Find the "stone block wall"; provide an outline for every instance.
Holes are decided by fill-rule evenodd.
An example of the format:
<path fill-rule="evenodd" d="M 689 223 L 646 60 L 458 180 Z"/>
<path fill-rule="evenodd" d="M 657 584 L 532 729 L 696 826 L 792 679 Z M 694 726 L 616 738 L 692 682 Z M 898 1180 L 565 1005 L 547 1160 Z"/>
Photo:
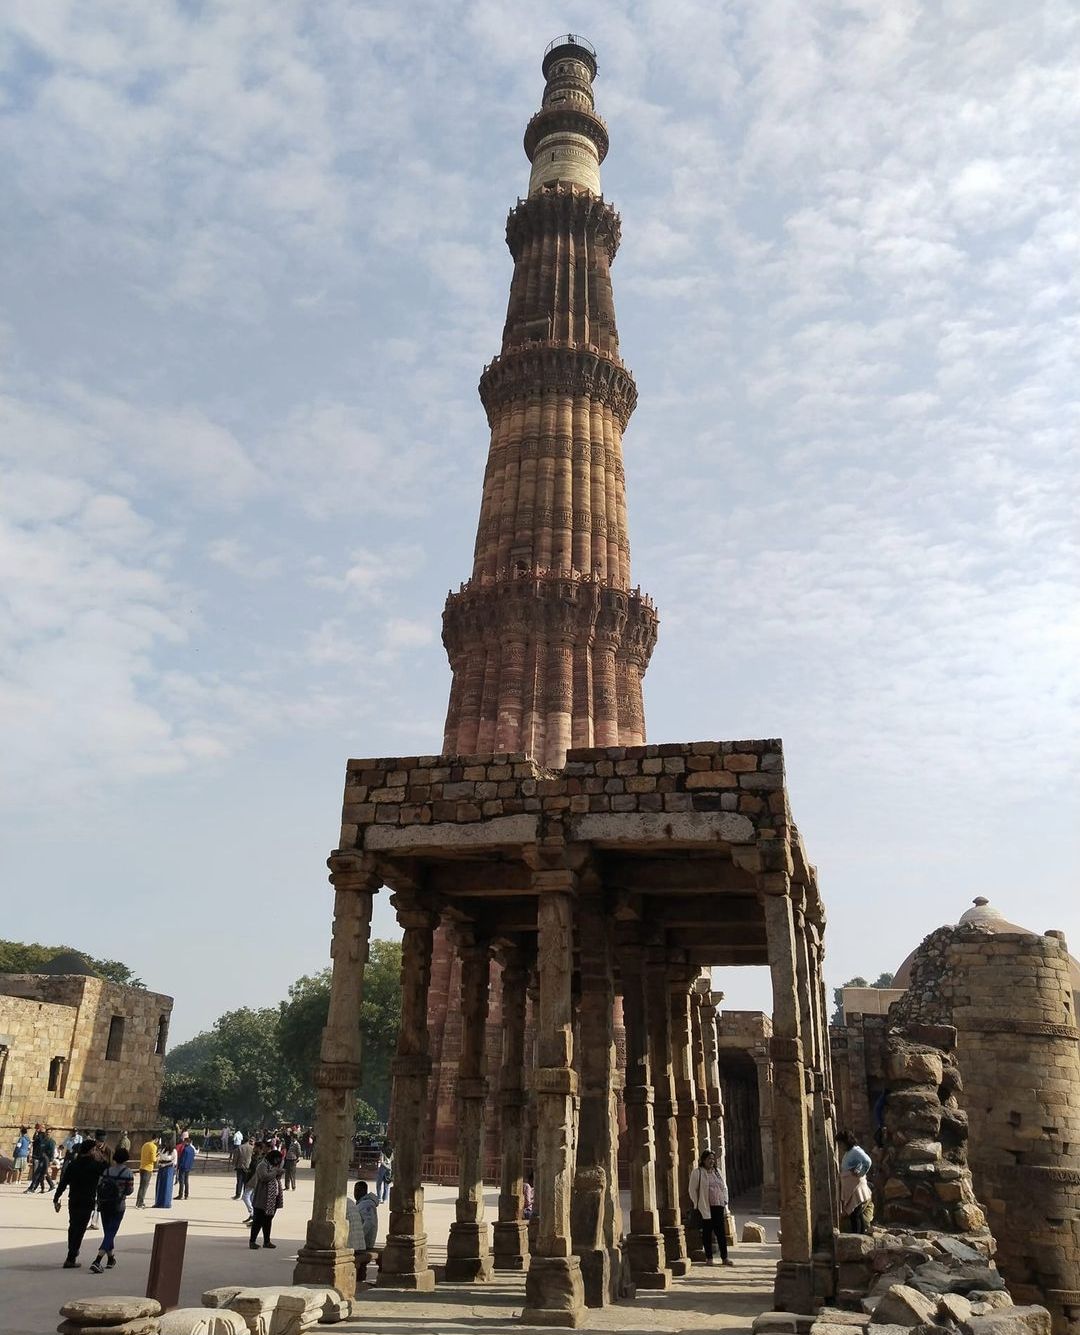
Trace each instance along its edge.
<path fill-rule="evenodd" d="M 130 1131 L 134 1144 L 155 1127 L 163 1073 L 164 1043 L 173 1002 L 170 997 L 84 975 L 8 975 L 0 975 L 0 1034 L 7 1045 L 0 1088 L 0 1136 L 40 1120 L 63 1133 L 74 1130 Z M 55 1092 L 48 1089 L 51 1061 L 63 1058 L 62 1076 Z M 114 1018 L 123 1022 L 122 1037 L 117 1041 Z M 110 1033 L 114 1034 L 112 1056 L 109 1052 Z"/>

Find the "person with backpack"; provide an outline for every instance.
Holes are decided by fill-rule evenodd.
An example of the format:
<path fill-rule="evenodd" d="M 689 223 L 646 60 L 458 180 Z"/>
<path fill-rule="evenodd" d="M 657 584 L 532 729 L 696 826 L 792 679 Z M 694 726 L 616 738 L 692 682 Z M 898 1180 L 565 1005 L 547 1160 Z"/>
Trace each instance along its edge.
<path fill-rule="evenodd" d="M 99 1274 L 106 1268 L 114 1268 L 116 1264 L 114 1249 L 116 1236 L 124 1218 L 127 1197 L 135 1190 L 134 1175 L 128 1165 L 128 1151 L 119 1146 L 113 1154 L 111 1166 L 107 1167 L 98 1180 L 97 1189 L 97 1207 L 104 1235 L 94 1261 L 89 1268 L 92 1273 Z"/>
<path fill-rule="evenodd" d="M 296 1190 L 296 1170 L 301 1151 L 301 1144 L 298 1136 L 294 1130 L 288 1134 L 284 1160 L 284 1190 Z"/>
<path fill-rule="evenodd" d="M 68 1210 L 69 1214 L 68 1252 L 62 1268 L 79 1268 L 78 1254 L 96 1204 L 98 1181 L 106 1165 L 95 1152 L 95 1143 L 84 1139 L 65 1163 L 54 1197 L 54 1208 L 59 1213 L 64 1192 L 69 1192 Z"/>

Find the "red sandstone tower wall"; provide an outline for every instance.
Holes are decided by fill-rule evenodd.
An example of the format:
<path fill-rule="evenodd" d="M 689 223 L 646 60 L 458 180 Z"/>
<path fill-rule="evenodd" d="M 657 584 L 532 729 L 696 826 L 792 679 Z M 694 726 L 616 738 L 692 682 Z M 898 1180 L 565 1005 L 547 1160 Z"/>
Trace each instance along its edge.
<path fill-rule="evenodd" d="M 600 191 L 600 165 L 608 150 L 608 129 L 594 109 L 595 56 L 588 47 L 564 38 L 545 55 L 543 104 L 527 126 L 523 145 L 531 165 L 529 192 L 510 212 L 505 237 L 515 264 L 500 352 L 484 370 L 479 389 L 491 432 L 471 576 L 445 603 L 442 634 L 453 672 L 442 753 L 452 757 L 527 752 L 548 768 L 562 768 L 569 747 L 636 745 L 646 741 L 641 682 L 656 641 L 658 617 L 650 599 L 632 586 L 622 436 L 637 400 L 636 386 L 620 355 L 610 272 L 620 241 L 620 219 Z M 433 1064 L 426 1171 L 443 1178 L 456 1172 L 455 1080 L 460 1049 L 459 968 L 446 932 L 436 936 L 429 1010 Z M 493 968 L 488 1070 L 497 1069 L 501 1044 L 497 967 Z M 488 1126 L 497 1124 L 494 1100 L 488 1104 Z"/>

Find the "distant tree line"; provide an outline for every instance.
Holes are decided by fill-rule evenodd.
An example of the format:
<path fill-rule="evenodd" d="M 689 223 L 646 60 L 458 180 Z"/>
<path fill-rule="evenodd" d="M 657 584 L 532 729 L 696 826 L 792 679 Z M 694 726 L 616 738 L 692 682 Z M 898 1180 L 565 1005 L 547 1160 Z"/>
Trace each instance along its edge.
<path fill-rule="evenodd" d="M 38 973 L 59 954 L 75 954 L 86 963 L 96 976 L 118 984 L 145 990 L 146 984 L 131 969 L 120 961 L 96 959 L 82 951 L 66 945 L 45 946 L 40 944 L 0 940 L 0 973 Z"/>
<path fill-rule="evenodd" d="M 160 1111 L 167 1120 L 195 1126 L 225 1120 L 243 1129 L 295 1121 L 308 1125 L 313 1119 L 315 1100 L 313 1077 L 329 1006 L 330 968 L 312 976 L 302 976 L 288 988 L 288 996 L 276 1007 L 235 1009 L 220 1016 L 211 1028 L 167 1052 Z M 388 1117 L 391 1085 L 390 1063 L 395 1049 L 400 1010 L 400 941 L 372 940 L 365 976 L 364 997 L 358 1022 L 362 1044 L 362 1078 L 356 1116 L 360 1124 L 383 1122 Z"/>

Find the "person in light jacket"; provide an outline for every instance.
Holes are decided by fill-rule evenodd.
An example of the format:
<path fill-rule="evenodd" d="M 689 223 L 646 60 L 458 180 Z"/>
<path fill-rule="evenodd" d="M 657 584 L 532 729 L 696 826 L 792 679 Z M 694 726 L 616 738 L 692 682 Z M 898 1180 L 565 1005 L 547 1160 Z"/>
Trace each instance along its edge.
<path fill-rule="evenodd" d="M 707 1150 L 700 1156 L 699 1165 L 691 1171 L 689 1181 L 689 1193 L 692 1204 L 699 1212 L 701 1219 L 702 1242 L 707 1265 L 713 1265 L 713 1254 L 712 1241 L 715 1235 L 723 1265 L 728 1266 L 735 1264 L 728 1258 L 727 1245 L 726 1214 L 728 1203 L 728 1192 L 725 1180 L 717 1165 L 716 1156 Z"/>
<path fill-rule="evenodd" d="M 841 1213 L 847 1216 L 852 1233 L 863 1234 L 871 1232 L 866 1217 L 866 1205 L 873 1198 L 867 1177 L 872 1165 L 871 1157 L 859 1146 L 853 1133 L 849 1131 L 843 1131 L 837 1134 L 837 1145 L 843 1154 L 840 1166 L 840 1179 Z"/>

